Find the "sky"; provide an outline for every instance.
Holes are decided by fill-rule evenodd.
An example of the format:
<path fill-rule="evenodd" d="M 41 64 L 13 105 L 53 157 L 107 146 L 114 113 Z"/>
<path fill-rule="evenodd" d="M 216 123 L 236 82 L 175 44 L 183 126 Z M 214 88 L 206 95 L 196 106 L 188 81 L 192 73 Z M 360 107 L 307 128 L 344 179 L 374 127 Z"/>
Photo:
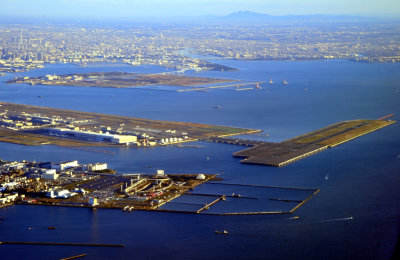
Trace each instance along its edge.
<path fill-rule="evenodd" d="M 290 15 L 319 14 L 342 15 L 356 15 L 378 17 L 391 17 L 400 18 L 400 0 L 0 0 L 0 16 L 46 17 L 79 18 L 121 18 L 154 17 L 196 16 L 209 15 L 226 15 L 238 11 L 251 11 L 273 15 Z"/>

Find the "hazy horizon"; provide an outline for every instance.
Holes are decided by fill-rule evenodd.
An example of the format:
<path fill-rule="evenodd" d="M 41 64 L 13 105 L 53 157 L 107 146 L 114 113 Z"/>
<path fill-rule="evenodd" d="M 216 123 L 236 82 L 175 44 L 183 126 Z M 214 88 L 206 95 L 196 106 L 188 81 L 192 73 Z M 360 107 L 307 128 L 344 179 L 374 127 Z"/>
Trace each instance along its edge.
<path fill-rule="evenodd" d="M 194 17 L 211 15 L 218 16 L 223 16 L 240 11 L 250 11 L 275 16 L 298 15 L 342 15 L 361 16 L 383 18 L 400 18 L 400 2 L 396 0 L 384 0 L 380 1 L 372 0 L 355 0 L 351 1 L 339 0 L 334 2 L 323 0 L 308 0 L 304 1 L 296 0 L 282 0 L 278 1 L 250 0 L 245 2 L 237 0 L 216 0 L 212 1 L 208 0 L 189 0 L 185 1 L 179 0 L 149 0 L 145 2 L 137 0 L 21 0 L 0 0 L 0 16 L 17 17 L 65 18 L 102 18 L 106 19 L 147 18 L 153 17 L 160 18 L 183 17 Z"/>

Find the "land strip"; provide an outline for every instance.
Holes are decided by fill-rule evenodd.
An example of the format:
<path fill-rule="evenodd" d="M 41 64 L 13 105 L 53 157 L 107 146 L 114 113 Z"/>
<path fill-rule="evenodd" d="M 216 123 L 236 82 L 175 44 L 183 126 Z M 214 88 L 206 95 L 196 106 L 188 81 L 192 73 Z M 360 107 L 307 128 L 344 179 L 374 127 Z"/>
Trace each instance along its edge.
<path fill-rule="evenodd" d="M 390 120 L 367 120 L 361 119 L 340 122 L 329 126 L 279 143 L 273 143 L 229 138 L 230 136 L 260 132 L 259 130 L 191 123 L 153 120 L 84 112 L 49 108 L 15 104 L 0 102 L 0 141 L 28 145 L 37 145 L 50 144 L 69 147 L 86 146 L 113 146 L 118 145 L 151 146 L 175 144 L 200 140 L 247 146 L 251 147 L 234 153 L 233 156 L 244 158 L 241 162 L 245 163 L 267 165 L 280 167 L 321 151 L 338 145 L 389 125 L 395 122 Z"/>
<path fill-rule="evenodd" d="M 260 130 L 249 129 L 193 123 L 165 121 L 136 118 L 68 110 L 41 107 L 0 102 L 0 141 L 28 145 L 32 145 L 53 144 L 63 146 L 98 146 L 121 145 L 136 145 L 147 146 L 173 144 L 198 140 L 208 138 L 212 136 L 226 136 L 237 135 L 247 133 L 259 132 Z M 124 139 L 130 141 L 121 141 Z"/>
<path fill-rule="evenodd" d="M 77 160 L 73 161 L 65 161 L 57 163 L 51 162 L 29 162 L 25 161 L 19 162 L 4 161 L 0 159 L 0 206 L 12 203 L 43 205 L 107 208 L 152 210 L 164 204 L 203 183 L 215 178 L 217 175 L 205 174 L 164 174 L 164 170 L 159 170 L 154 174 L 117 174 L 115 170 L 109 169 L 107 163 L 85 164 L 79 164 Z"/>
<path fill-rule="evenodd" d="M 32 85 L 42 85 L 65 86 L 94 87 L 122 88 L 152 85 L 166 85 L 182 87 L 195 86 L 205 84 L 215 84 L 217 83 L 232 82 L 236 80 L 200 77 L 177 75 L 170 75 L 177 72 L 171 72 L 156 74 L 145 74 L 116 72 L 92 72 L 90 73 L 65 74 L 61 75 L 47 75 L 39 77 L 18 77 L 6 83 L 26 83 Z"/>
<path fill-rule="evenodd" d="M 55 145 L 71 147 L 82 146 L 113 146 L 112 144 L 91 142 L 82 141 L 78 140 L 66 139 L 61 139 L 57 137 L 35 134 L 27 132 L 20 131 L 16 131 L 5 129 L 0 129 L 0 142 L 4 142 L 17 144 L 34 146 L 41 145 Z"/>
<path fill-rule="evenodd" d="M 321 151 L 338 145 L 356 138 L 396 122 L 395 121 L 375 120 L 352 120 L 337 123 L 327 127 L 290 139 L 280 143 L 263 143 L 255 144 L 252 142 L 249 146 L 255 145 L 254 146 L 241 151 L 236 152 L 232 155 L 239 157 L 245 158 L 240 162 L 244 163 L 266 165 L 279 167 L 283 166 Z M 233 144 L 237 143 L 244 145 L 245 142 L 231 141 L 228 139 L 224 142 Z M 223 138 L 218 138 L 217 142 L 223 142 Z"/>
<path fill-rule="evenodd" d="M 153 174 L 134 173 L 130 174 L 118 174 L 115 170 L 108 168 L 107 163 L 79 164 L 77 160 L 73 161 L 52 162 L 4 161 L 0 159 L 0 207 L 6 207 L 15 204 L 74 207 L 121 209 L 128 212 L 137 210 L 225 215 L 238 214 L 285 214 L 292 213 L 320 190 L 301 188 L 219 183 L 220 179 L 214 174 L 199 173 L 195 174 L 165 174 L 163 170 L 158 170 Z M 212 189 L 211 193 L 204 187 L 209 181 L 213 181 L 212 186 L 220 188 L 216 191 Z M 243 206 L 243 199 L 252 205 L 252 211 L 248 212 Z"/>

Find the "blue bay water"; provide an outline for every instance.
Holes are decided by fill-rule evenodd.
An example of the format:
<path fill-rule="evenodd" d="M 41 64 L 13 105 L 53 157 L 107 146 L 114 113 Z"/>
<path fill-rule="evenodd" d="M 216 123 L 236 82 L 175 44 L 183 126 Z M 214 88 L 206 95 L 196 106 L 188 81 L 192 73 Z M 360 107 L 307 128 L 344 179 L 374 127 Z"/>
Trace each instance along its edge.
<path fill-rule="evenodd" d="M 317 188 L 321 191 L 292 215 L 216 216 L 146 212 L 125 213 L 118 210 L 94 210 L 76 208 L 29 206 L 12 206 L 0 210 L 0 241 L 51 241 L 126 244 L 124 249 L 53 247 L 0 245 L 0 253 L 8 259 L 55 259 L 87 252 L 87 259 L 131 259 L 153 259 L 157 257 L 180 259 L 229 259 L 285 259 L 289 258 L 324 259 L 388 259 L 393 255 L 399 234 L 400 196 L 398 192 L 400 163 L 400 128 L 397 123 L 282 168 L 240 164 L 238 158 L 232 157 L 232 153 L 243 148 L 222 144 L 197 142 L 202 148 L 159 147 L 147 149 L 119 148 L 105 148 L 114 154 L 51 146 L 30 147 L 0 142 L 0 157 L 7 160 L 56 161 L 78 159 L 83 163 L 96 162 L 108 162 L 111 167 L 125 173 L 138 172 L 152 173 L 157 169 L 165 169 L 166 173 L 218 173 L 227 183 L 233 183 L 310 188 Z M 10 74 L 0 78 L 0 101 L 145 118 L 215 124 L 264 130 L 269 135 L 259 137 L 269 141 L 278 142 L 341 121 L 361 118 L 375 119 L 394 112 L 396 121 L 400 117 L 400 64 L 358 63 L 341 60 L 292 62 L 283 61 L 265 62 L 218 60 L 219 63 L 240 69 L 227 72 L 187 72 L 186 75 L 204 76 L 268 82 L 271 77 L 275 84 L 262 84 L 263 90 L 236 91 L 232 89 L 216 89 L 205 92 L 180 92 L 138 88 L 121 89 L 10 85 L 2 82 L 16 75 Z M 96 71 L 117 71 L 155 73 L 166 71 L 163 67 L 152 66 L 140 67 L 102 65 L 82 68 L 71 64 L 57 64 L 42 69 L 18 74 L 31 76 Z M 229 237 L 213 234 L 216 229 L 230 231 Z M 56 226 L 56 230 L 48 230 L 47 226 Z M 288 85 L 282 85 L 284 79 L 288 81 Z M 300 219 L 293 219 L 296 214 Z"/>

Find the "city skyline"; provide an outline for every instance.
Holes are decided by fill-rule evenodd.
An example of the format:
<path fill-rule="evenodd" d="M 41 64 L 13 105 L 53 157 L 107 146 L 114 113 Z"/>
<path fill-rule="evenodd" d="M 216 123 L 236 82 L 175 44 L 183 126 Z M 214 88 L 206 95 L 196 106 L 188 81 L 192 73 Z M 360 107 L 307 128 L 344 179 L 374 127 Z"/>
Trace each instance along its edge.
<path fill-rule="evenodd" d="M 339 0 L 334 2 L 330 1 L 323 1 L 309 0 L 305 1 L 293 0 L 272 1 L 252 0 L 246 2 L 234 0 L 229 1 L 223 0 L 210 1 L 208 0 L 203 1 L 195 0 L 186 1 L 178 0 L 168 0 L 164 1 L 156 0 L 150 0 L 145 2 L 134 0 L 61 0 L 54 1 L 46 0 L 37 0 L 33 1 L 21 0 L 0 0 L 0 16 L 23 16 L 51 18 L 55 17 L 66 18 L 131 18 L 154 17 L 198 16 L 211 15 L 223 16 L 238 11 L 249 11 L 267 14 L 276 16 L 289 15 L 306 15 L 313 14 L 336 15 L 351 15 L 377 17 L 400 18 L 400 2 L 393 0 L 387 0 L 379 1 L 373 0 L 362 1 L 360 0 L 350 1 Z"/>

